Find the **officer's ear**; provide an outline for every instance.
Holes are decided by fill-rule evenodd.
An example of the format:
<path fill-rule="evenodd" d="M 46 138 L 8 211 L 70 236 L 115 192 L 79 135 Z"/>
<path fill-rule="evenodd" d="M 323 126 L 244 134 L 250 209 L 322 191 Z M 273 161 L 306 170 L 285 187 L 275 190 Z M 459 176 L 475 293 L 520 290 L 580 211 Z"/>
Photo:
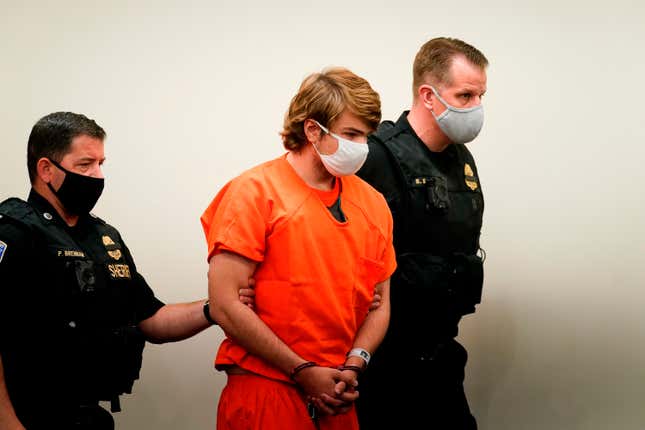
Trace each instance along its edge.
<path fill-rule="evenodd" d="M 45 157 L 41 157 L 37 162 L 36 167 L 36 171 L 37 175 L 44 183 L 48 183 L 52 182 L 54 171 L 56 168 L 50 160 Z"/>
<path fill-rule="evenodd" d="M 433 103 L 435 99 L 435 96 L 430 85 L 426 84 L 423 84 L 418 87 L 417 92 L 418 97 L 420 102 L 430 110 L 433 111 Z"/>
<path fill-rule="evenodd" d="M 304 133 L 308 141 L 315 144 L 319 142 L 322 137 L 323 132 L 318 124 L 314 120 L 310 119 L 306 119 L 303 124 Z"/>

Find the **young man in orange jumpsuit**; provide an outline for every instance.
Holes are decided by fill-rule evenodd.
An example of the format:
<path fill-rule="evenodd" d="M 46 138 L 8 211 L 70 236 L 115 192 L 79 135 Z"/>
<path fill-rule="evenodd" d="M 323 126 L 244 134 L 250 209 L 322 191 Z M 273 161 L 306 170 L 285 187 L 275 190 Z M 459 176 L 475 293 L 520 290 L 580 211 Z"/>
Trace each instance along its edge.
<path fill-rule="evenodd" d="M 389 320 L 389 278 L 396 266 L 392 241 L 392 219 L 384 197 L 355 175 L 367 156 L 367 135 L 375 130 L 381 118 L 379 96 L 365 80 L 345 69 L 330 69 L 306 78 L 291 103 L 285 119 L 282 140 L 288 152 L 279 158 L 252 168 L 230 182 L 220 191 L 201 218 L 208 244 L 210 312 L 228 335 L 217 353 L 216 368 L 227 371 L 228 381 L 220 399 L 217 422 L 219 430 L 259 430 L 358 429 L 353 402 L 357 397 L 358 377 L 385 334 Z M 254 310 L 239 301 L 238 290 L 247 285 L 250 275 L 257 281 Z M 381 306 L 369 311 L 375 291 L 381 295 Z"/>

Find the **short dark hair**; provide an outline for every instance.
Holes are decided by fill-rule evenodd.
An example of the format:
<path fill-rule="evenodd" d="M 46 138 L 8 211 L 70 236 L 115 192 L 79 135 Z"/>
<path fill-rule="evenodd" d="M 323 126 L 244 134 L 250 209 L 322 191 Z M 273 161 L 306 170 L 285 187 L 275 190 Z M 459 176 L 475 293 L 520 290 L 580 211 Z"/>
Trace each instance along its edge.
<path fill-rule="evenodd" d="M 415 94 L 420 85 L 428 83 L 435 85 L 450 83 L 450 69 L 452 61 L 455 56 L 463 55 L 468 61 L 479 68 L 484 69 L 488 66 L 488 60 L 478 49 L 463 41 L 455 38 L 439 37 L 430 40 L 421 47 L 416 56 L 413 67 L 413 89 Z"/>
<path fill-rule="evenodd" d="M 72 140 L 77 136 L 86 135 L 103 140 L 106 134 L 104 130 L 93 120 L 83 115 L 70 112 L 55 112 L 43 117 L 33 126 L 28 140 L 27 157 L 27 164 L 30 180 L 32 185 L 36 177 L 36 166 L 39 159 L 45 157 L 59 163 L 69 151 Z"/>

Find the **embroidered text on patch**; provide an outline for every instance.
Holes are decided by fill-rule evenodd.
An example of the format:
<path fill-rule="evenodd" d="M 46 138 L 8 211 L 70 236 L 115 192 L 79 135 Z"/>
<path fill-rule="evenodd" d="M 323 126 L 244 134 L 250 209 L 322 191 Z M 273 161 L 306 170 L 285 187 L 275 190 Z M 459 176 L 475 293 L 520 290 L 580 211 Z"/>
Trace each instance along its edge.
<path fill-rule="evenodd" d="M 128 265 L 124 264 L 108 264 L 107 267 L 109 271 L 110 275 L 114 279 L 131 279 L 130 269 Z"/>

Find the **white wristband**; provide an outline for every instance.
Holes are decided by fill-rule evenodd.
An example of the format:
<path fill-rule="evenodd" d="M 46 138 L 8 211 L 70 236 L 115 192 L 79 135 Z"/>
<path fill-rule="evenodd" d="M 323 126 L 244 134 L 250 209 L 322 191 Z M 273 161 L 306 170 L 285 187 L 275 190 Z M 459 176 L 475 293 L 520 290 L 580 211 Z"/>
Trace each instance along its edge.
<path fill-rule="evenodd" d="M 355 348 L 351 350 L 350 350 L 346 357 L 349 357 L 354 356 L 362 358 L 365 362 L 366 366 L 368 365 L 371 358 L 371 356 L 369 352 L 364 349 L 360 348 Z"/>

